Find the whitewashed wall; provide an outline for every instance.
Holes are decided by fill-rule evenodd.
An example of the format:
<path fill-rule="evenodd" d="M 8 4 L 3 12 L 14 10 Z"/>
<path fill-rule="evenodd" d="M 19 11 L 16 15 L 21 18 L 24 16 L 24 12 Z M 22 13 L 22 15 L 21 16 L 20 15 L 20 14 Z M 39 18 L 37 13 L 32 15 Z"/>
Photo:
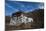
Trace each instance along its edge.
<path fill-rule="evenodd" d="M 25 24 L 29 22 L 33 22 L 33 18 L 29 18 L 25 16 L 22 14 L 20 15 L 22 16 L 16 17 L 11 18 L 10 25 L 14 25 L 18 24 L 25 23 Z M 18 19 L 17 20 L 17 18 L 18 18 Z"/>

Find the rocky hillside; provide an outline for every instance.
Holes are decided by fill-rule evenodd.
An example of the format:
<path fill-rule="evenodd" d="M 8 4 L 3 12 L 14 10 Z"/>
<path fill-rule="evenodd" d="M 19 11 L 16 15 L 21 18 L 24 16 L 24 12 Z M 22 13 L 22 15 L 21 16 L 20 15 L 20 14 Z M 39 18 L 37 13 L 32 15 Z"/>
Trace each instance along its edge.
<path fill-rule="evenodd" d="M 33 18 L 34 20 L 32 24 L 32 27 L 35 28 L 43 28 L 44 26 L 44 9 L 36 9 L 32 12 L 28 12 L 30 13 L 25 14 L 25 16 Z"/>
<path fill-rule="evenodd" d="M 36 9 L 32 12 L 24 13 L 24 15 L 28 17 L 32 17 L 34 19 L 33 23 L 29 24 L 31 23 L 24 25 L 26 24 L 21 24 L 20 26 L 16 26 L 17 28 L 15 29 L 21 29 L 26 27 L 28 29 L 27 27 L 30 27 L 30 29 L 33 28 L 33 29 L 36 28 L 44 28 L 44 9 Z M 10 21 L 11 17 L 7 16 L 5 16 L 5 21 L 6 23 L 10 23 Z M 14 27 L 7 25 L 6 24 L 6 29 L 11 29 L 12 28 L 13 30 L 15 27 L 14 25 Z M 27 26 L 28 25 L 30 26 Z M 10 28 L 10 27 L 11 27 L 11 28 Z"/>
<path fill-rule="evenodd" d="M 9 16 L 5 16 L 5 23 L 10 23 L 10 21 L 11 17 Z"/>
<path fill-rule="evenodd" d="M 36 10 L 32 12 L 32 16 L 31 16 L 34 20 L 33 24 L 32 22 L 32 27 L 39 28 L 43 28 L 44 26 L 44 9 L 36 9 Z"/>

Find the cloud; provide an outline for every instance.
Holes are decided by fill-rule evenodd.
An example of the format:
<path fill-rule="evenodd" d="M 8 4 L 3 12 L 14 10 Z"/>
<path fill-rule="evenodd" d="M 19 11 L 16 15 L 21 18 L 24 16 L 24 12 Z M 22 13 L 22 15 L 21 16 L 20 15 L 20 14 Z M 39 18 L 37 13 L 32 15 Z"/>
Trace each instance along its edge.
<path fill-rule="evenodd" d="M 12 9 L 14 9 L 12 6 L 7 3 L 6 2 L 6 6 Z"/>
<path fill-rule="evenodd" d="M 18 9 L 14 9 L 13 13 L 14 12 L 18 12 L 19 10 Z"/>
<path fill-rule="evenodd" d="M 42 2 L 38 7 L 38 8 L 43 9 L 44 9 L 44 4 Z"/>
<path fill-rule="evenodd" d="M 39 6 L 40 9 L 44 9 L 44 6 Z"/>
<path fill-rule="evenodd" d="M 25 7 L 23 3 L 17 2 L 13 2 L 16 4 L 21 7 Z"/>
<path fill-rule="evenodd" d="M 7 8 L 5 13 L 7 14 L 5 15 L 11 15 L 13 10 L 16 8 L 14 8 L 10 5 L 8 3 L 4 4 L 6 5 L 6 9 Z M 11 9 L 10 10 L 10 8 L 11 8 Z M 12 11 L 11 12 L 11 10 L 12 10 Z"/>
<path fill-rule="evenodd" d="M 22 3 L 21 7 L 25 7 Z"/>

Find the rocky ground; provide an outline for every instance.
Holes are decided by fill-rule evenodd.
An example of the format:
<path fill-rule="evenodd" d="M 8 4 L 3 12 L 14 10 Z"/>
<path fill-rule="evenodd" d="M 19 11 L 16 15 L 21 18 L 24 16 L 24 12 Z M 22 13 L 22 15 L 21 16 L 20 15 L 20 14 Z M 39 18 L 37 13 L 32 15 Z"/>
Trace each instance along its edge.
<path fill-rule="evenodd" d="M 5 29 L 6 31 L 9 30 L 23 30 L 28 29 L 32 29 L 33 27 L 32 28 L 30 23 L 26 24 L 22 23 L 23 24 L 17 25 L 19 26 L 11 25 L 6 24 L 5 27 L 6 25 Z"/>

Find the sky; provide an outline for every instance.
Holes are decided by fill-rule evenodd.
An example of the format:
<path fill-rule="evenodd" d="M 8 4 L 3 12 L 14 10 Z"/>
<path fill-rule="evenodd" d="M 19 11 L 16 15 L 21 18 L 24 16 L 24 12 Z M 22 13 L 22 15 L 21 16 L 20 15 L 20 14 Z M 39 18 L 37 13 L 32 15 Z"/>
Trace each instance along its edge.
<path fill-rule="evenodd" d="M 10 1 L 6 0 L 5 3 L 5 16 L 9 16 L 13 15 L 11 14 L 20 10 L 27 12 L 31 11 L 29 12 L 31 12 L 35 9 L 40 9 L 38 8 L 43 9 L 44 7 L 44 3 L 38 2 L 29 2 L 17 1 Z"/>

